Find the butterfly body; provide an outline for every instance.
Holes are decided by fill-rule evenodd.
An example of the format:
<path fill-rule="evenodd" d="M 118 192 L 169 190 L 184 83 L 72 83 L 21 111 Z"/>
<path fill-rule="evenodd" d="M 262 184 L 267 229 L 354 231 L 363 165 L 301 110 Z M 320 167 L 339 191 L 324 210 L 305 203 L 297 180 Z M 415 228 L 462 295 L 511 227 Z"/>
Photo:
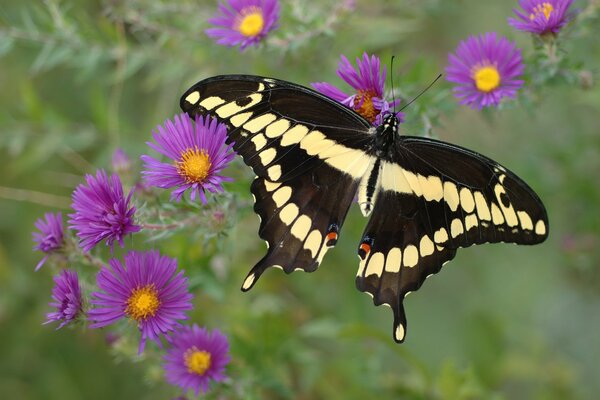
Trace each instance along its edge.
<path fill-rule="evenodd" d="M 181 107 L 192 117 L 198 114 L 214 116 L 228 126 L 228 140 L 257 175 L 251 187 L 255 200 L 254 210 L 260 218 L 259 236 L 268 243 L 268 252 L 252 269 L 242 285 L 242 290 L 249 290 L 267 268 L 278 267 L 289 273 L 296 270 L 311 272 L 318 268 L 326 252 L 336 244 L 349 208 L 356 198 L 363 215 L 369 218 L 358 246 L 359 266 L 356 278 L 357 288 L 372 295 L 375 305 L 388 304 L 394 312 L 394 340 L 403 342 L 406 331 L 406 319 L 402 303 L 407 294 L 418 289 L 427 277 L 438 272 L 444 264 L 454 257 L 458 248 L 487 242 L 540 243 L 548 236 L 548 220 L 544 206 L 532 189 L 513 173 L 489 158 L 458 146 L 436 140 L 399 134 L 399 121 L 393 113 L 386 114 L 381 125 L 374 127 L 354 111 L 310 89 L 281 80 L 247 75 L 230 75 L 210 78 L 196 84 L 182 96 Z"/>

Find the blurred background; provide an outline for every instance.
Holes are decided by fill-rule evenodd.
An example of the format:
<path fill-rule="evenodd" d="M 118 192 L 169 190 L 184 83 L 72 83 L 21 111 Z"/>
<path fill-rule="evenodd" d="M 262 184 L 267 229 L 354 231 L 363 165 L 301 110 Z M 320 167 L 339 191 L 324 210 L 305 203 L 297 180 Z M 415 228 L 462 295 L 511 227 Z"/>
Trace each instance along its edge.
<path fill-rule="evenodd" d="M 407 110 L 403 134 L 429 135 L 484 153 L 519 174 L 544 200 L 550 219 L 550 237 L 544 244 L 532 247 L 503 244 L 478 246 L 459 251 L 455 259 L 405 301 L 409 328 L 406 343 L 397 346 L 391 338 L 392 315 L 388 307 L 374 307 L 370 298 L 355 289 L 356 247 L 365 222 L 355 206 L 351 211 L 338 244 L 315 274 L 268 272 L 249 294 L 238 290 L 247 272 L 264 253 L 264 243 L 257 237 L 258 220 L 251 211 L 250 173 L 238 159 L 228 171 L 237 181 L 225 187 L 238 201 L 225 236 L 200 238 L 185 229 L 156 242 L 137 236 L 127 244 L 138 249 L 157 247 L 177 260 L 191 278 L 195 297 L 194 322 L 228 334 L 233 354 L 226 383 L 214 387 L 207 399 L 591 399 L 600 396 L 597 363 L 600 358 L 600 116 L 600 91 L 594 84 L 600 63 L 600 23 L 597 13 L 565 29 L 561 54 L 580 70 L 574 78 L 540 84 L 521 101 L 487 113 L 456 106 L 449 94 L 450 85 L 442 80 Z M 52 291 L 52 267 L 32 271 L 43 254 L 32 251 L 31 234 L 35 220 L 51 210 L 69 214 L 70 194 L 85 174 L 109 166 L 114 149 L 123 148 L 139 170 L 139 156 L 148 152 L 146 144 L 153 128 L 178 112 L 179 97 L 193 82 L 220 73 L 247 73 L 272 76 L 306 85 L 315 81 L 328 81 L 345 88 L 334 73 L 341 53 L 353 59 L 364 51 L 379 55 L 385 64 L 395 54 L 394 79 L 402 98 L 412 98 L 446 67 L 447 54 L 469 35 L 495 30 L 515 41 L 525 54 L 532 53 L 531 36 L 513 30 L 506 21 L 517 1 L 493 0 L 357 1 L 353 10 L 341 10 L 338 1 L 283 1 L 281 25 L 264 46 L 242 52 L 213 44 L 203 32 L 216 7 L 216 1 L 114 0 L 42 1 L 3 0 L 0 6 L 0 395 L 4 399 L 169 399 L 180 393 L 163 381 L 157 355 L 137 358 L 133 350 L 126 357 L 106 339 L 107 332 L 42 326 Z M 597 12 L 597 2 L 575 1 L 575 8 Z"/>

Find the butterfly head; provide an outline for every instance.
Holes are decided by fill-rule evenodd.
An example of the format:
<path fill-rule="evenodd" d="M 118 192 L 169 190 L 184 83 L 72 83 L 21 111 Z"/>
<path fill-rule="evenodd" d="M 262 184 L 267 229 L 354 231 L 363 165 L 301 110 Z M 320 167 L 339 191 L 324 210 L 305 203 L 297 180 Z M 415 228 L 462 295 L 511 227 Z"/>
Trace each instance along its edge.
<path fill-rule="evenodd" d="M 394 133 L 398 131 L 398 129 L 400 122 L 395 112 L 389 112 L 383 115 L 383 121 L 381 125 L 382 126 L 384 131 L 390 130 L 394 132 Z"/>
<path fill-rule="evenodd" d="M 380 157 L 385 156 L 393 147 L 392 145 L 396 139 L 400 123 L 395 113 L 391 112 L 384 115 L 382 124 L 377 127 L 375 133 L 375 139 L 374 143 L 377 156 Z"/>

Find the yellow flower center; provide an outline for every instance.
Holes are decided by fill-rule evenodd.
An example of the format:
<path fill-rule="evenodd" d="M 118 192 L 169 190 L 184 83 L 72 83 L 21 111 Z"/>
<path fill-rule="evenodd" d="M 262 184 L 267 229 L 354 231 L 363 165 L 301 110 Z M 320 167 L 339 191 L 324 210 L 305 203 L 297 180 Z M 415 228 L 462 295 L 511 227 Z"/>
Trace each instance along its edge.
<path fill-rule="evenodd" d="M 486 66 L 475 69 L 473 76 L 476 86 L 478 90 L 487 93 L 492 91 L 500 85 L 501 79 L 500 75 L 496 67 L 492 66 Z"/>
<path fill-rule="evenodd" d="M 138 321 L 144 320 L 155 315 L 161 303 L 158 297 L 158 293 L 153 284 L 151 284 L 146 286 L 137 288 L 132 291 L 127 301 L 127 307 L 125 312 L 132 318 Z"/>
<path fill-rule="evenodd" d="M 243 35 L 247 37 L 254 37 L 258 35 L 262 32 L 264 25 L 264 20 L 261 9 L 255 6 L 251 6 L 246 8 L 241 11 L 241 15 L 238 25 L 238 31 Z"/>
<path fill-rule="evenodd" d="M 192 149 L 187 149 L 181 156 L 181 161 L 176 162 L 177 172 L 185 179 L 186 183 L 203 183 L 209 173 L 211 166 L 210 158 L 206 150 L 201 150 L 197 148 Z"/>
<path fill-rule="evenodd" d="M 361 115 L 370 122 L 373 123 L 377 116 L 378 112 L 375 108 L 372 99 L 377 94 L 372 90 L 359 90 L 354 100 L 354 109 Z"/>
<path fill-rule="evenodd" d="M 193 346 L 185 351 L 184 356 L 184 362 L 189 372 L 202 376 L 209 368 L 211 364 L 211 354 L 208 352 L 199 350 L 197 347 Z"/>
<path fill-rule="evenodd" d="M 545 2 L 535 6 L 533 10 L 534 12 L 529 16 L 530 20 L 534 20 L 538 15 L 543 14 L 545 17 L 547 21 L 554 10 L 553 5 L 547 2 Z"/>

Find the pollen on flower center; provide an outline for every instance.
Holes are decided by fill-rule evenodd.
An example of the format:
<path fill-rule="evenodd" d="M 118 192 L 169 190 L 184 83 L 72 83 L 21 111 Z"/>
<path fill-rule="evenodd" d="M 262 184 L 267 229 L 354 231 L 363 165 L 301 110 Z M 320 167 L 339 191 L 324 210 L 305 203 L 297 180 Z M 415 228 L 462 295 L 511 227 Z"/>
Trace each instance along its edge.
<path fill-rule="evenodd" d="M 158 293 L 153 284 L 133 289 L 127 301 L 127 307 L 125 312 L 132 318 L 138 321 L 144 320 L 155 315 L 161 303 L 158 297 Z"/>
<path fill-rule="evenodd" d="M 372 90 L 359 90 L 354 100 L 353 108 L 361 115 L 370 122 L 372 123 L 375 121 L 379 111 L 375 109 L 372 98 L 377 94 Z"/>
<path fill-rule="evenodd" d="M 492 66 L 484 66 L 476 69 L 473 75 L 477 89 L 480 91 L 487 93 L 492 91 L 500 85 L 501 79 L 500 75 L 496 67 Z"/>
<path fill-rule="evenodd" d="M 242 10 L 238 25 L 238 31 L 243 35 L 247 37 L 254 37 L 258 35 L 262 32 L 264 25 L 264 20 L 262 12 L 260 8 L 253 6 Z"/>
<path fill-rule="evenodd" d="M 551 3 L 545 2 L 535 6 L 532 13 L 529 16 L 530 20 L 534 20 L 538 15 L 542 14 L 545 16 L 546 20 L 549 20 L 550 16 L 554 10 L 554 8 Z"/>
<path fill-rule="evenodd" d="M 211 354 L 208 352 L 199 350 L 197 347 L 194 346 L 185 351 L 184 356 L 184 362 L 189 372 L 202 376 L 210 368 L 211 362 Z"/>
<path fill-rule="evenodd" d="M 186 183 L 203 183 L 209 173 L 211 166 L 210 158 L 206 150 L 199 150 L 197 147 L 192 149 L 187 149 L 181 156 L 181 161 L 176 162 L 177 172 L 185 179 Z"/>

